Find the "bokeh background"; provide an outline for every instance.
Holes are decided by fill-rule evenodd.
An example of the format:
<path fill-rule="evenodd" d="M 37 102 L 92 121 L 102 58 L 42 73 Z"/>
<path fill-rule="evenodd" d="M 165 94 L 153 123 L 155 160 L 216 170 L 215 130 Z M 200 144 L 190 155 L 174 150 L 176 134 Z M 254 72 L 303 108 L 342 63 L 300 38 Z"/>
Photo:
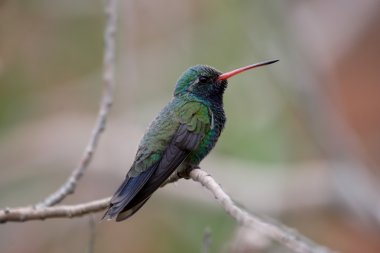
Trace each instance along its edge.
<path fill-rule="evenodd" d="M 126 0 L 119 2 L 117 44 L 117 90 L 111 115 L 94 160 L 74 195 L 67 198 L 63 203 L 77 203 L 111 195 L 122 179 L 133 159 L 137 145 L 147 125 L 171 97 L 176 80 L 187 67 L 201 63 L 226 71 L 262 60 L 281 59 L 279 63 L 232 78 L 225 96 L 225 108 L 228 118 L 227 126 L 215 150 L 202 164 L 237 202 L 250 211 L 275 218 L 297 229 L 314 240 L 342 252 L 380 252 L 380 199 L 379 178 L 380 152 L 380 2 L 375 0 L 294 1 L 274 1 Z M 80 159 L 96 117 L 102 89 L 103 32 L 105 21 L 102 1 L 4 0 L 0 2 L 0 207 L 29 205 L 38 202 L 62 184 Z M 211 252 L 291 252 L 280 245 L 269 243 L 266 239 L 243 231 L 222 211 L 209 194 L 197 184 L 185 180 L 159 190 L 137 215 L 123 223 L 108 222 L 96 223 L 94 252 L 200 252 L 205 228 L 212 230 Z M 0 253 L 44 252 L 87 252 L 90 234 L 89 217 L 71 219 L 56 219 L 15 224 L 9 223 L 0 225 Z"/>

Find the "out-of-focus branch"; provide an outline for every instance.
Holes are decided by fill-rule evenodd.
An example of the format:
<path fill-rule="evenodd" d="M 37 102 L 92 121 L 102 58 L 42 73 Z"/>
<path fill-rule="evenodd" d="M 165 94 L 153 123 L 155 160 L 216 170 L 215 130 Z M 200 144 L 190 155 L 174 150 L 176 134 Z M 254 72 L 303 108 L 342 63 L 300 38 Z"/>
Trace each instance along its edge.
<path fill-rule="evenodd" d="M 99 113 L 89 141 L 86 147 L 78 166 L 73 170 L 70 176 L 64 184 L 56 191 L 41 202 L 37 204 L 38 208 L 54 205 L 61 202 L 67 195 L 74 193 L 76 187 L 78 182 L 83 175 L 90 163 L 94 154 L 100 137 L 105 128 L 108 114 L 113 102 L 113 95 L 115 84 L 114 78 L 115 46 L 115 35 L 117 23 L 117 0 L 107 0 L 105 7 L 105 11 L 107 16 L 107 22 L 104 35 L 105 46 L 104 55 L 104 70 L 103 72 L 104 88 L 102 100 L 100 106 Z"/>
<path fill-rule="evenodd" d="M 270 41 L 278 41 L 275 47 L 268 47 L 268 51 L 280 59 L 286 59 L 287 64 L 280 64 L 273 68 L 278 79 L 276 83 L 281 93 L 285 95 L 288 103 L 293 108 L 296 115 L 305 126 L 322 155 L 327 158 L 331 168 L 328 178 L 332 187 L 330 198 L 336 198 L 331 203 L 342 206 L 342 210 L 355 215 L 354 219 L 361 218 L 362 223 L 380 228 L 380 189 L 376 178 L 368 167 L 368 162 L 363 159 L 365 155 L 360 140 L 336 106 L 326 94 L 323 86 L 331 75 L 339 55 L 347 50 L 350 42 L 344 37 L 347 42 L 345 50 L 341 44 L 336 42 L 338 37 L 330 36 L 324 36 L 324 42 L 312 39 L 316 29 L 324 28 L 323 22 L 318 22 L 318 16 L 323 18 L 325 23 L 337 18 L 333 15 L 306 15 L 311 11 L 315 13 L 324 13 L 325 8 L 331 8 L 337 6 L 325 5 L 319 5 L 318 11 L 314 5 L 301 1 L 296 1 L 292 4 L 273 5 L 273 15 L 285 15 L 281 19 L 289 22 L 282 29 L 287 29 L 289 36 L 284 37 L 282 33 L 276 31 L 272 33 L 273 37 Z M 334 34 L 340 30 L 339 23 L 326 28 L 328 33 Z M 247 34 L 251 34 L 252 44 L 256 43 L 256 37 L 251 28 L 247 30 Z M 360 15 L 354 4 L 349 9 Z M 352 16 L 347 13 L 339 18 L 347 18 L 352 20 Z M 352 30 L 348 33 L 352 35 L 359 31 Z M 338 46 L 339 50 L 329 50 Z M 366 22 L 363 15 L 362 25 Z M 364 29 L 361 25 L 355 29 Z M 370 19 L 368 12 L 365 17 Z M 312 2 L 318 5 L 318 0 Z M 278 12 L 279 9 L 287 11 Z M 329 85 L 330 92 L 333 87 Z"/>
<path fill-rule="evenodd" d="M 87 253 L 93 253 L 94 251 L 95 244 L 96 238 L 96 223 L 94 214 L 91 214 L 89 217 L 89 228 L 90 236 L 88 246 Z"/>
<path fill-rule="evenodd" d="M 211 229 L 210 227 L 206 227 L 203 235 L 202 246 L 202 253 L 208 253 L 210 252 L 210 248 L 212 243 L 212 234 Z"/>
<path fill-rule="evenodd" d="M 296 252 L 303 253 L 324 253 L 331 252 L 328 248 L 318 245 L 310 241 L 310 240 L 299 234 L 293 229 L 288 228 L 283 225 L 270 223 L 255 215 L 247 212 L 235 204 L 232 200 L 229 195 L 227 195 L 216 181 L 205 171 L 199 169 L 195 169 L 190 172 L 190 176 L 194 181 L 198 182 L 212 193 L 215 198 L 227 213 L 236 220 L 239 225 L 249 227 L 258 231 L 268 237 L 288 247 Z"/>
<path fill-rule="evenodd" d="M 42 220 L 52 218 L 70 218 L 82 216 L 91 213 L 97 212 L 105 209 L 108 205 L 110 198 L 101 199 L 85 203 L 74 205 L 61 205 L 50 207 L 42 207 L 36 208 L 32 206 L 27 207 L 11 208 L 6 208 L 0 211 L 0 223 L 10 222 L 23 222 L 31 220 Z"/>
<path fill-rule="evenodd" d="M 299 58 L 299 54 L 288 54 L 287 57 L 290 66 L 297 66 L 297 79 L 290 79 L 288 74 L 290 70 L 285 66 L 282 72 L 277 72 L 281 78 L 280 85 L 287 85 L 286 87 L 278 86 L 285 95 L 289 91 L 297 98 L 289 100 L 295 108 L 301 119 L 305 124 L 308 131 L 323 155 L 326 157 L 332 169 L 330 178 L 336 200 L 332 202 L 336 205 L 341 205 L 345 211 L 350 211 L 362 220 L 369 226 L 380 228 L 380 210 L 379 206 L 380 198 L 380 190 L 376 178 L 372 176 L 369 168 L 362 158 L 364 149 L 358 137 L 334 104 L 327 96 L 321 85 L 324 81 L 322 75 L 316 71 L 312 64 L 316 61 L 312 58 L 309 62 Z M 301 44 L 296 40 L 291 42 L 300 47 L 305 46 L 305 51 L 311 51 L 306 44 Z M 291 38 L 297 38 L 297 36 L 291 36 Z M 295 22 L 298 24 L 306 22 Z M 290 15 L 293 19 L 295 15 Z"/>
<path fill-rule="evenodd" d="M 246 252 L 272 252 L 270 249 L 271 243 L 270 239 L 266 236 L 251 228 L 251 227 L 239 226 L 236 231 L 234 235 L 232 241 L 228 243 L 229 252 L 241 253 Z"/>

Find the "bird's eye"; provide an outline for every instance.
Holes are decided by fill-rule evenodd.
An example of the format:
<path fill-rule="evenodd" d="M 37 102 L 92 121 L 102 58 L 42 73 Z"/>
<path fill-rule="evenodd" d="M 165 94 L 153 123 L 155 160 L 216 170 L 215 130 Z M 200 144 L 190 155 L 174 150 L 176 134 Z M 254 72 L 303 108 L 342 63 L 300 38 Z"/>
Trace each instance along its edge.
<path fill-rule="evenodd" d="M 204 76 L 201 76 L 198 78 L 199 82 L 199 83 L 206 84 L 208 81 L 208 77 Z"/>

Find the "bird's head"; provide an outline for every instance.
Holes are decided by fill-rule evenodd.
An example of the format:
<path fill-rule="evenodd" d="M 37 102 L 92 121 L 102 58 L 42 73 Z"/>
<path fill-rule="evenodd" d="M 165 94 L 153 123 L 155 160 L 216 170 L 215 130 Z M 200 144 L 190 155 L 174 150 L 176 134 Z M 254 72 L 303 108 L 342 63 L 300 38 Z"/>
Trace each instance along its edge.
<path fill-rule="evenodd" d="M 195 96 L 199 99 L 204 100 L 218 101 L 222 102 L 223 93 L 227 86 L 227 79 L 233 76 L 243 72 L 247 70 L 277 62 L 279 60 L 271 60 L 273 61 L 268 61 L 254 64 L 231 71 L 223 73 L 212 67 L 204 65 L 198 65 L 191 67 L 184 72 L 178 80 L 176 86 L 174 93 L 176 97 L 188 94 Z"/>

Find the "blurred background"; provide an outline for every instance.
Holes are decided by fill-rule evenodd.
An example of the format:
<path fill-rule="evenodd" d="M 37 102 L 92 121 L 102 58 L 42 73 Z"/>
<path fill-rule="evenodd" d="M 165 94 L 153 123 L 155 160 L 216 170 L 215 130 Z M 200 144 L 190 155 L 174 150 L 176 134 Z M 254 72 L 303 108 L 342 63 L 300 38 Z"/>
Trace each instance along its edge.
<path fill-rule="evenodd" d="M 342 252 L 380 252 L 380 191 L 379 187 L 380 145 L 380 2 L 375 0 L 293 1 L 222 1 L 127 0 L 119 2 L 118 13 L 116 91 L 114 104 L 107 127 L 93 161 L 75 194 L 64 200 L 66 204 L 79 203 L 111 195 L 122 180 L 133 159 L 139 140 L 150 121 L 170 99 L 177 78 L 188 66 L 203 63 L 225 71 L 264 60 L 281 59 L 279 63 L 232 78 L 225 95 L 225 108 L 228 118 L 227 126 L 214 151 L 202 164 L 234 199 L 248 210 L 277 219 L 295 228 L 315 241 Z M 0 207 L 24 206 L 38 202 L 62 184 L 80 159 L 96 117 L 102 90 L 103 31 L 105 22 L 102 1 L 70 1 L 46 0 L 12 1 L 2 0 L 0 4 Z M 234 222 L 198 184 L 183 180 L 159 190 L 137 215 L 123 223 L 108 222 L 96 223 L 94 252 L 200 252 L 205 228 L 212 230 L 211 252 L 291 252 L 282 246 L 238 228 Z M 89 217 L 0 224 L 0 252 L 87 252 L 90 234 Z M 96 222 L 102 214 L 96 214 Z"/>

